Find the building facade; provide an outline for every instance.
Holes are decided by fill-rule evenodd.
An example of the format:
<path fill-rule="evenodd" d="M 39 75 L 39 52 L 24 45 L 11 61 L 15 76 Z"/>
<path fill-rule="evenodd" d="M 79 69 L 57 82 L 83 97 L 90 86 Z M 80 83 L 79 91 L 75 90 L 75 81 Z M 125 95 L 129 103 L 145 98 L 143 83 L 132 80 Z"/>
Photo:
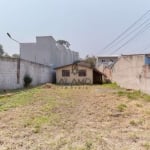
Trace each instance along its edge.
<path fill-rule="evenodd" d="M 118 61 L 119 57 L 120 56 L 99 56 L 98 58 L 97 56 L 96 67 L 100 72 L 101 72 L 105 74 L 107 78 L 106 80 L 111 81 L 112 79 L 112 69 L 116 62 Z"/>
<path fill-rule="evenodd" d="M 75 61 L 79 60 L 79 53 L 74 51 L 72 51 L 64 46 L 57 43 L 55 39 L 51 36 L 42 36 L 40 37 L 36 37 L 36 42 L 34 43 L 22 43 L 20 44 L 21 56 L 22 59 L 30 61 L 41 64 L 47 65 L 53 67 L 57 67 L 57 66 L 69 64 L 74 62 Z"/>
<path fill-rule="evenodd" d="M 78 62 L 76 63 L 71 64 L 63 66 L 62 66 L 55 68 L 56 72 L 56 83 L 59 84 L 68 84 L 75 85 L 82 84 L 80 85 L 89 84 L 102 84 L 103 76 L 104 75 L 95 68 L 92 68 L 91 65 L 84 62 Z"/>
<path fill-rule="evenodd" d="M 59 84 L 74 84 L 72 85 L 81 84 L 93 84 L 93 69 L 90 67 L 79 65 L 77 66 L 73 64 L 71 64 L 69 65 L 63 66 L 55 68 L 56 70 L 56 83 Z"/>

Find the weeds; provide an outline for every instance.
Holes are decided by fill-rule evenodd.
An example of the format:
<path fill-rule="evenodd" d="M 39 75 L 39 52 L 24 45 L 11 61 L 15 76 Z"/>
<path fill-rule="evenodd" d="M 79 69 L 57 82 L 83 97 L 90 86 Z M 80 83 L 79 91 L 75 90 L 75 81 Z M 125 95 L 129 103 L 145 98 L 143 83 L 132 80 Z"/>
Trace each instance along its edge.
<path fill-rule="evenodd" d="M 141 98 L 141 92 L 139 91 L 131 91 L 133 92 L 125 91 L 118 91 L 118 96 L 125 96 L 129 98 L 130 99 L 139 99 L 140 96 Z"/>
<path fill-rule="evenodd" d="M 88 141 L 88 143 L 87 141 L 85 145 L 86 149 L 87 150 L 91 150 L 92 148 L 92 142 Z"/>
<path fill-rule="evenodd" d="M 121 87 L 116 84 L 118 83 L 110 83 L 101 85 L 103 87 L 114 89 L 117 89 Z"/>
<path fill-rule="evenodd" d="M 118 111 L 122 112 L 128 107 L 124 104 L 121 104 L 117 106 Z"/>
<path fill-rule="evenodd" d="M 0 111 L 6 111 L 12 108 L 13 108 L 26 105 L 31 103 L 37 99 L 35 99 L 33 98 L 35 94 L 39 92 L 39 89 L 30 89 L 32 90 L 28 90 L 24 92 L 25 91 L 19 91 L 21 92 L 17 94 L 10 97 L 5 97 L 0 99 Z"/>
<path fill-rule="evenodd" d="M 146 150 L 150 150 L 150 143 L 146 143 L 142 145 L 145 149 Z"/>
<path fill-rule="evenodd" d="M 7 112 L 0 112 L 0 117 L 2 130 L 1 135 L 1 140 L 6 142 L 1 144 L 2 148 L 8 145 L 14 149 L 21 149 L 18 143 L 18 139 L 23 141 L 23 148 L 29 149 L 34 147 L 36 149 L 51 149 L 55 150 L 59 149 L 80 150 L 113 149 L 117 148 L 118 145 L 122 145 L 121 149 L 130 149 L 130 144 L 133 144 L 133 149 L 142 149 L 149 150 L 149 136 L 147 131 L 149 123 L 148 117 L 150 113 L 149 108 L 149 104 L 144 101 L 128 101 L 128 93 L 132 93 L 135 91 L 125 91 L 124 89 L 116 88 L 116 85 L 108 84 L 105 86 L 86 86 L 74 86 L 66 88 L 59 86 L 51 85 L 51 88 L 46 88 L 44 87 L 26 90 L 15 93 L 10 97 L 4 97 L 0 98 L 0 110 L 10 110 Z M 98 90 L 110 86 L 110 88 L 105 88 L 106 92 L 97 97 Z M 120 141 L 123 135 L 127 140 L 128 146 L 126 142 Z M 134 96 L 139 94 L 141 98 L 143 93 L 137 92 Z M 111 112 L 115 117 L 110 117 Z M 89 112 L 93 113 L 89 118 Z M 138 129 L 142 129 L 142 132 L 139 132 Z M 88 87 L 88 91 L 84 89 Z M 125 97 L 117 97 L 119 95 Z M 28 139 L 32 139 L 30 143 Z M 29 148 L 25 147 L 29 144 Z M 94 97 L 96 92 L 96 98 Z"/>
<path fill-rule="evenodd" d="M 131 123 L 130 124 L 133 126 L 137 126 L 137 123 L 133 120 L 129 122 Z"/>
<path fill-rule="evenodd" d="M 133 142 L 138 142 L 136 141 L 140 138 L 135 134 L 132 134 L 131 133 L 130 138 Z"/>
<path fill-rule="evenodd" d="M 36 126 L 33 131 L 33 133 L 36 133 L 34 134 L 40 133 L 40 126 Z"/>
<path fill-rule="evenodd" d="M 139 107 L 143 107 L 143 105 L 142 104 L 138 104 L 137 102 L 136 106 Z"/>
<path fill-rule="evenodd" d="M 127 94 L 123 91 L 118 91 L 118 96 L 120 97 L 121 96 L 125 96 Z"/>
<path fill-rule="evenodd" d="M 150 102 L 150 95 L 145 94 L 140 91 L 118 91 L 118 96 L 120 97 L 121 96 L 125 96 L 129 99 L 134 100 L 142 99 L 148 102 Z"/>

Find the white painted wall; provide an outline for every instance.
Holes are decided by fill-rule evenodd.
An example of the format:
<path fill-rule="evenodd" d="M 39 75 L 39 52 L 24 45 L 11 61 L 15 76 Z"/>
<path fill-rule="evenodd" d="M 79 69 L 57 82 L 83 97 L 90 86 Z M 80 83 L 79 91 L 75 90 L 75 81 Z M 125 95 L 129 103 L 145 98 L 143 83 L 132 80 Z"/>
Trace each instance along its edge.
<path fill-rule="evenodd" d="M 23 60 L 21 60 L 20 69 L 20 82 L 21 83 L 17 84 L 17 59 L 9 58 L 0 58 L 0 90 L 7 89 L 13 89 L 22 88 L 24 84 L 23 79 L 26 74 L 28 74 L 33 79 L 32 84 L 33 86 L 49 82 L 52 82 L 51 68 L 48 66 L 43 65 Z"/>
<path fill-rule="evenodd" d="M 22 59 L 38 63 L 46 65 L 51 65 L 54 67 L 62 66 L 63 65 L 70 64 L 77 60 L 79 60 L 79 53 L 77 52 L 71 51 L 71 50 L 66 48 L 62 45 L 56 43 L 56 41 L 53 37 L 49 36 L 42 36 L 40 37 L 36 37 L 36 43 L 22 43 L 20 44 L 21 50 L 21 57 Z"/>

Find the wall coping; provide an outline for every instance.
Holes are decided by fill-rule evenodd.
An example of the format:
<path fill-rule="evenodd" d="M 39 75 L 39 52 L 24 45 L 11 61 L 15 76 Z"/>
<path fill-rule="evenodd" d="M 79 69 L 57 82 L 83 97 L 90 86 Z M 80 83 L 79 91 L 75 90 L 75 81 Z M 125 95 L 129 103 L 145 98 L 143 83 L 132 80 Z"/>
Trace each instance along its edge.
<path fill-rule="evenodd" d="M 10 61 L 17 62 L 17 61 L 19 58 L 5 57 L 0 56 L 0 60 Z M 22 61 L 30 63 L 37 65 L 44 66 L 42 67 L 47 67 L 51 68 L 51 66 L 38 63 L 30 61 L 23 59 L 19 59 Z"/>

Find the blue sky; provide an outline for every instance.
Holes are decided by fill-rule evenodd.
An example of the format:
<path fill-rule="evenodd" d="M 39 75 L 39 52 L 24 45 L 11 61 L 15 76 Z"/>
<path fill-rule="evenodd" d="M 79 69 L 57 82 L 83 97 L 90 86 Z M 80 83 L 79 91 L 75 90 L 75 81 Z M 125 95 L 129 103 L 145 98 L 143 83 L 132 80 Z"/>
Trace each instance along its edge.
<path fill-rule="evenodd" d="M 10 0 L 0 0 L 0 42 L 3 46 L 6 52 L 10 54 L 17 53 L 19 52 L 19 48 L 17 44 L 10 40 L 6 35 L 8 31 L 13 37 L 21 42 L 35 42 L 35 36 L 52 35 L 56 39 L 61 39 L 68 40 L 71 44 L 71 48 L 74 50 L 79 51 L 81 57 L 88 55 L 96 55 L 105 54 L 109 53 L 109 50 L 102 51 L 102 48 L 111 41 L 143 14 L 150 9 L 150 0 L 85 0 Z M 138 53 L 142 51 L 145 47 L 150 46 L 150 34 L 149 30 L 141 36 L 134 42 L 118 52 L 119 53 Z M 150 48 L 146 51 L 150 51 Z"/>

